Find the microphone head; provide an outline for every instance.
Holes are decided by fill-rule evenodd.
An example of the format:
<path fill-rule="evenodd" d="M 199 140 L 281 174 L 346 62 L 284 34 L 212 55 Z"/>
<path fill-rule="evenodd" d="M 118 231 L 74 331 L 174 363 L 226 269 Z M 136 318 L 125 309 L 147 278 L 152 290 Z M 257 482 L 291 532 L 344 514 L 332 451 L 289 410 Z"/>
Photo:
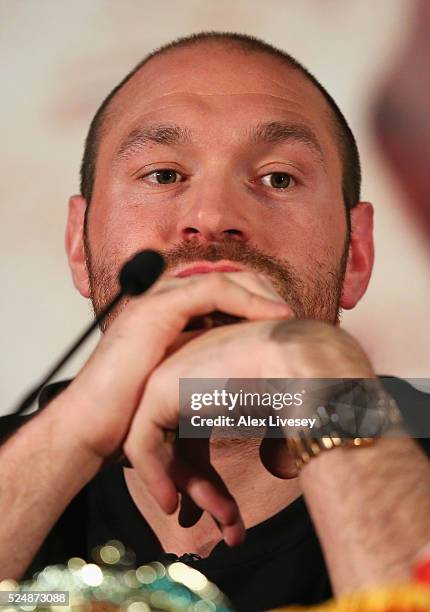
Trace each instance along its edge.
<path fill-rule="evenodd" d="M 146 291 L 158 279 L 165 269 L 165 265 L 163 257 L 157 252 L 152 250 L 146 250 L 138 253 L 125 263 L 120 271 L 119 280 L 123 294 L 138 295 Z"/>

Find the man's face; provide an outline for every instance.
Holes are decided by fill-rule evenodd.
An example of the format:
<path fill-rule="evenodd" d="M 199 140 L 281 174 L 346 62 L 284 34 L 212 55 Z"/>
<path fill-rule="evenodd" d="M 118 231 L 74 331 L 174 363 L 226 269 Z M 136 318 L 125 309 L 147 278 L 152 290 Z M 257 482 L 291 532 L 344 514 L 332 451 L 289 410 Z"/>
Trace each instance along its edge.
<path fill-rule="evenodd" d="M 217 261 L 266 274 L 297 315 L 336 322 L 346 259 L 347 229 L 342 192 L 342 170 L 331 117 L 326 102 L 318 90 L 299 73 L 269 55 L 243 52 L 239 49 L 211 43 L 202 43 L 195 46 L 171 51 L 150 61 L 123 88 L 113 102 L 100 145 L 94 189 L 88 219 L 87 251 L 92 301 L 97 313 L 118 291 L 117 275 L 122 263 L 138 251 L 147 248 L 158 250 L 166 256 L 169 275 L 198 262 Z"/>

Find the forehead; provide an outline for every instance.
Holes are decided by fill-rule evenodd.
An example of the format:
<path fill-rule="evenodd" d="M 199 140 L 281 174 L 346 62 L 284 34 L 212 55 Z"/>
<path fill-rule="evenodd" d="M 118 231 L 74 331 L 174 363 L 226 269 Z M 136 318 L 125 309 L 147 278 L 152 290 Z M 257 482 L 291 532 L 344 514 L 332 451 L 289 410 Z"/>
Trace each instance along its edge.
<path fill-rule="evenodd" d="M 285 120 L 307 125 L 317 135 L 323 150 L 329 154 L 337 156 L 332 117 L 328 104 L 317 88 L 299 71 L 289 66 L 283 61 L 266 53 L 244 50 L 235 44 L 209 41 L 167 51 L 153 58 L 138 71 L 122 88 L 111 102 L 99 154 L 111 154 L 125 136 L 134 129 L 159 122 L 175 122 L 198 131 L 213 142 L 222 140 L 223 134 L 229 142 L 237 134 L 245 132 L 246 128 L 263 121 Z"/>

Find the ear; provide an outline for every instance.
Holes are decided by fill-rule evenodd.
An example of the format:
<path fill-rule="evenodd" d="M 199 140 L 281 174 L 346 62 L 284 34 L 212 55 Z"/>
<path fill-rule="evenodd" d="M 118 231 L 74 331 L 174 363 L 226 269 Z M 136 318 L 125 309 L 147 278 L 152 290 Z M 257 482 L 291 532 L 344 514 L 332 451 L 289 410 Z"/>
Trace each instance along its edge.
<path fill-rule="evenodd" d="M 90 288 L 89 277 L 85 259 L 84 240 L 84 221 L 87 204 L 85 199 L 82 196 L 76 195 L 70 198 L 69 203 L 68 216 L 65 237 L 65 245 L 74 284 L 83 297 L 90 298 Z"/>
<path fill-rule="evenodd" d="M 352 309 L 364 294 L 367 288 L 372 272 L 374 260 L 373 225 L 373 207 L 370 203 L 364 202 L 359 202 L 351 211 L 351 238 L 341 300 L 341 307 L 345 309 Z"/>

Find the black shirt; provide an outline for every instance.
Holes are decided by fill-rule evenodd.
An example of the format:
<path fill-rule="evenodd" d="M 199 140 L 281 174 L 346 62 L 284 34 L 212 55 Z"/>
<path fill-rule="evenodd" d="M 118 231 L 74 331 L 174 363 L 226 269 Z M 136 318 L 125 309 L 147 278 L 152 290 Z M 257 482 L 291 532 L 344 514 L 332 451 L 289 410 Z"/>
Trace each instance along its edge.
<path fill-rule="evenodd" d="M 238 547 L 230 548 L 221 540 L 206 559 L 184 554 L 180 559 L 202 572 L 226 594 L 239 611 L 253 612 L 290 604 L 310 605 L 329 599 L 331 595 L 330 584 L 321 549 L 302 496 L 274 516 L 248 530 L 245 542 Z M 91 561 L 91 552 L 95 546 L 115 538 L 136 553 L 136 566 L 156 560 L 167 561 L 177 559 L 176 555 L 166 554 L 155 535 L 133 502 L 124 479 L 123 468 L 117 464 L 104 468 L 86 485 L 65 510 L 47 537 L 23 578 L 29 579 L 37 571 L 50 564 L 66 563 L 70 557 L 77 556 Z M 418 391 L 407 383 L 395 378 L 382 378 L 382 383 L 396 400 L 412 431 L 418 432 L 430 408 L 430 395 Z M 6 437 L 29 417 L 0 417 L 0 438 Z M 67 385 L 67 381 L 49 386 L 43 391 L 39 401 L 41 408 Z M 430 445 L 427 439 L 418 441 L 430 453 Z"/>

